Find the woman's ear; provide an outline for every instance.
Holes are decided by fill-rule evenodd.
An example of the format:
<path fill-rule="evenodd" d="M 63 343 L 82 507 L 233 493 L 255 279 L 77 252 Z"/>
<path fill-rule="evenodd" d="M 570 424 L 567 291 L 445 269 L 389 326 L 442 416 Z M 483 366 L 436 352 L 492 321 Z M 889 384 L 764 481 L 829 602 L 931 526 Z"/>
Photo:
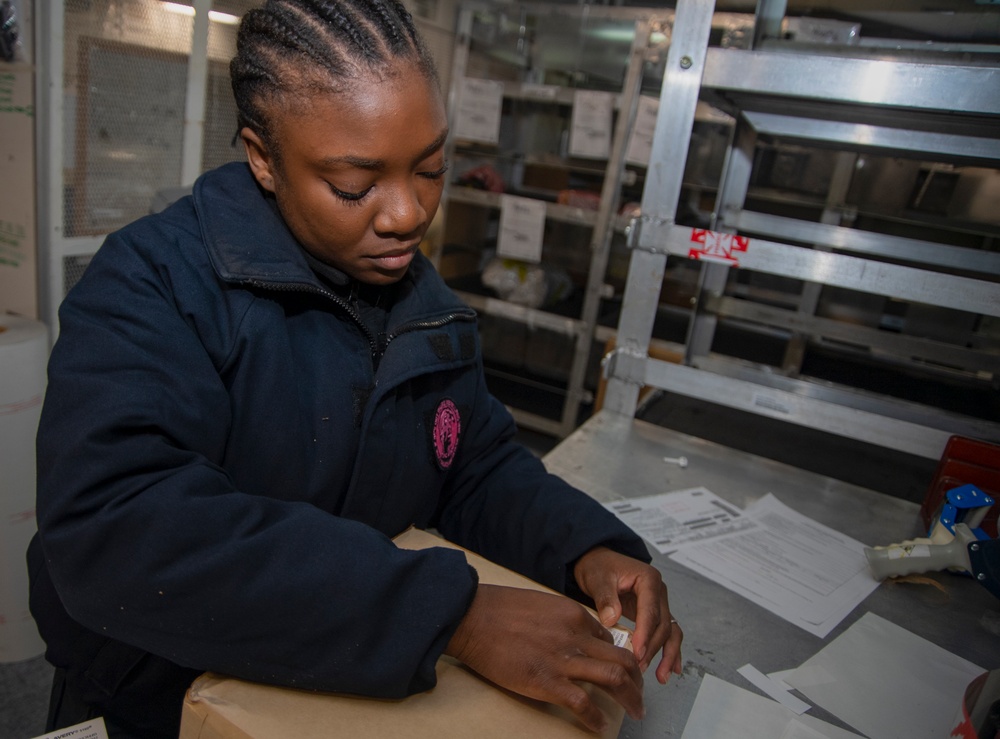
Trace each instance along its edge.
<path fill-rule="evenodd" d="M 248 127 L 243 127 L 239 133 L 244 145 L 248 161 L 255 178 L 264 189 L 273 193 L 275 189 L 274 180 L 274 163 L 273 158 L 268 151 L 266 146 L 257 133 Z"/>

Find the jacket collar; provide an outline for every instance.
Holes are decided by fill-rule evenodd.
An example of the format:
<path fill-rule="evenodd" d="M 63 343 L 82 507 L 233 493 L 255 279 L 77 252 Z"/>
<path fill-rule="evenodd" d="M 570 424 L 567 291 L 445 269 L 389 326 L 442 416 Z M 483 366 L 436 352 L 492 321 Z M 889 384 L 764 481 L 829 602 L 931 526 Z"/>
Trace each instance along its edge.
<path fill-rule="evenodd" d="M 301 248 L 282 220 L 273 202 L 258 185 L 246 163 L 229 163 L 203 175 L 196 181 L 193 190 L 194 203 L 204 240 L 214 267 L 221 278 L 229 282 L 265 282 L 281 284 L 318 283 L 307 263 Z"/>

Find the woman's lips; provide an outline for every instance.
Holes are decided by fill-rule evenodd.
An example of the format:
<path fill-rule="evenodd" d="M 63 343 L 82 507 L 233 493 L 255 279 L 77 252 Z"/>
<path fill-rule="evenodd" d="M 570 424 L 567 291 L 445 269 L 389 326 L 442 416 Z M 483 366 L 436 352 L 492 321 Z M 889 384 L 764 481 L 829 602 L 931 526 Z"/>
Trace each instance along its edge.
<path fill-rule="evenodd" d="M 382 268 L 391 271 L 407 268 L 412 261 L 419 245 L 415 245 L 407 249 L 393 251 L 380 255 L 371 257 L 372 260 Z"/>

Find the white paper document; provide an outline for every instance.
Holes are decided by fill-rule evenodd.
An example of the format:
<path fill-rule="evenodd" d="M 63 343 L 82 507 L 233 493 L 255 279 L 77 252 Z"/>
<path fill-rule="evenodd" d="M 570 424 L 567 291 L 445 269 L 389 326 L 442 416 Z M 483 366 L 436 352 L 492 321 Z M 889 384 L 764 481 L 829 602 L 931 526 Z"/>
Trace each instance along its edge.
<path fill-rule="evenodd" d="M 784 706 L 770 699 L 732 685 L 705 673 L 681 739 L 857 739 L 857 735 L 808 715 L 798 715 Z"/>
<path fill-rule="evenodd" d="M 582 90 L 577 90 L 574 95 L 569 145 L 569 152 L 571 156 L 602 159 L 607 158 L 610 152 L 612 120 L 615 96 L 610 93 Z"/>
<path fill-rule="evenodd" d="M 98 717 L 87 721 L 36 737 L 33 739 L 108 739 L 108 735 L 105 723 L 102 717 Z"/>
<path fill-rule="evenodd" d="M 497 249 L 497 254 L 502 257 L 537 263 L 541 261 L 546 211 L 545 202 L 523 197 L 504 194 L 500 197 L 501 210 Z"/>
<path fill-rule="evenodd" d="M 461 85 L 455 127 L 455 137 L 464 140 L 493 144 L 498 143 L 502 108 L 503 92 L 503 82 L 482 79 L 464 78 Z"/>
<path fill-rule="evenodd" d="M 783 679 L 817 704 L 872 739 L 943 739 L 949 737 L 967 685 L 985 670 L 912 633 L 872 613 L 867 613 L 847 630 Z"/>
<path fill-rule="evenodd" d="M 738 534 L 685 546 L 670 555 L 672 559 L 698 572 L 818 637 L 824 637 L 880 584 L 869 573 L 863 544 L 792 510 L 769 494 L 745 508 L 744 514 L 759 525 Z"/>
<path fill-rule="evenodd" d="M 758 523 L 743 514 L 741 509 L 723 500 L 704 487 L 688 489 L 603 504 L 633 530 L 662 553 L 669 553 L 686 544 L 716 538 L 724 535 L 756 528 Z"/>

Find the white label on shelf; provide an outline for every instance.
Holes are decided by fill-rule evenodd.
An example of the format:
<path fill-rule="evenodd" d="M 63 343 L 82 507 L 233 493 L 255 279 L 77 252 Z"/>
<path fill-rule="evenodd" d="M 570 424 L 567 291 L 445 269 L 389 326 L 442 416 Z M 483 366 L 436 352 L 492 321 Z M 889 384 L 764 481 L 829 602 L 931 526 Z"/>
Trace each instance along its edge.
<path fill-rule="evenodd" d="M 569 152 L 571 156 L 602 159 L 608 157 L 610 152 L 612 120 L 615 96 L 611 93 L 582 90 L 577 90 L 574 95 L 574 101 L 569 146 Z"/>
<path fill-rule="evenodd" d="M 545 202 L 522 197 L 504 194 L 500 199 L 501 210 L 497 251 L 498 256 L 534 263 L 541 262 L 543 235 L 546 211 Z"/>
<path fill-rule="evenodd" d="M 503 92 L 503 83 L 485 79 L 464 78 L 461 87 L 455 125 L 455 137 L 464 140 L 494 144 L 498 143 L 501 116 Z"/>
<path fill-rule="evenodd" d="M 631 134 L 625 159 L 630 163 L 648 167 L 650 159 L 655 126 L 660 104 L 659 98 L 645 95 L 639 96 L 635 125 Z"/>

